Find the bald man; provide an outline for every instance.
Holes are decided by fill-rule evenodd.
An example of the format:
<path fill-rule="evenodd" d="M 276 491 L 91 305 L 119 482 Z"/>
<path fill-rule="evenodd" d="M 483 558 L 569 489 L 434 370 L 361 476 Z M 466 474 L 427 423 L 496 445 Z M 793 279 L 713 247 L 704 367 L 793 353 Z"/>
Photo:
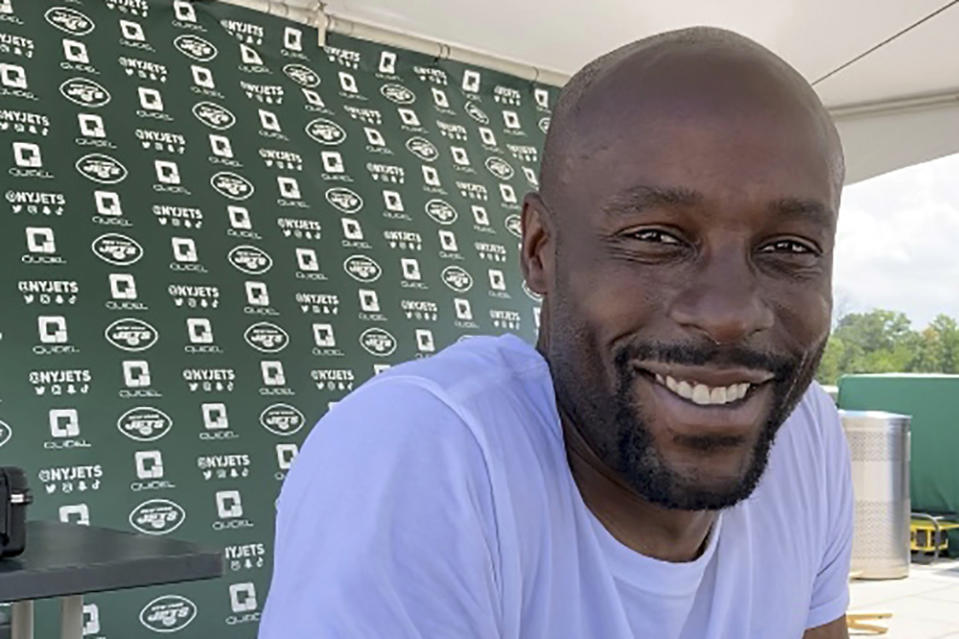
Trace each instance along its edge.
<path fill-rule="evenodd" d="M 529 287 L 544 297 L 537 348 L 511 336 L 474 338 L 450 347 L 431 358 L 394 367 L 350 395 L 315 426 L 284 485 L 278 508 L 274 576 L 259 636 L 264 639 L 348 638 L 499 639 L 829 639 L 845 637 L 852 512 L 849 457 L 835 407 L 812 380 L 830 329 L 832 250 L 845 165 L 836 129 L 813 90 L 796 71 L 763 47 L 731 32 L 697 27 L 641 40 L 601 57 L 574 75 L 560 96 L 547 137 L 539 192 L 526 196 L 523 212 L 522 269 Z"/>

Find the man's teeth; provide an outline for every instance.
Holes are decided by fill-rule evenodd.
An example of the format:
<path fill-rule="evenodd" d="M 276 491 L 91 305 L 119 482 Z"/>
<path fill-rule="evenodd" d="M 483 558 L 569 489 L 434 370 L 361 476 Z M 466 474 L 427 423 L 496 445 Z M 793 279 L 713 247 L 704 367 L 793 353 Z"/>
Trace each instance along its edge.
<path fill-rule="evenodd" d="M 699 383 L 692 383 L 685 381 L 677 381 L 674 377 L 655 374 L 656 381 L 674 393 L 697 404 L 704 405 L 720 405 L 739 400 L 746 395 L 750 387 L 750 383 L 746 382 L 717 387 L 712 387 Z"/>

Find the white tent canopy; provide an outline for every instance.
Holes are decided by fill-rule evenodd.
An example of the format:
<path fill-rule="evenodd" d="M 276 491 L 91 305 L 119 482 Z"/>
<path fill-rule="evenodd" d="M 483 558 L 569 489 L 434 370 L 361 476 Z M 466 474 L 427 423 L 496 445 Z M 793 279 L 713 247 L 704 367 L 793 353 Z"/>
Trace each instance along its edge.
<path fill-rule="evenodd" d="M 559 82 L 594 57 L 621 44 L 661 31 L 700 24 L 729 28 L 758 41 L 791 63 L 813 84 L 839 126 L 847 157 L 847 183 L 959 151 L 959 4 L 959 0 L 776 0 L 760 3 L 753 0 L 675 0 L 671 2 L 636 2 L 632 0 L 524 0 L 328 0 L 322 4 L 317 0 L 227 0 L 372 39 L 379 33 L 412 35 L 453 47 L 465 57 L 474 50 L 536 69 L 540 79 Z"/>

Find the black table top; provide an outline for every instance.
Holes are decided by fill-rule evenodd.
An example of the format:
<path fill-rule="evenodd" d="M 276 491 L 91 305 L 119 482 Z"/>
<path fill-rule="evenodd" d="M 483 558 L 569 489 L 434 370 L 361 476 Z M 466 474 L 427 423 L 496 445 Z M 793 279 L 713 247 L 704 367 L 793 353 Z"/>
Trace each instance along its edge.
<path fill-rule="evenodd" d="M 193 543 L 108 529 L 45 521 L 32 521 L 27 523 L 26 551 L 18 557 L 0 559 L 0 601 L 35 599 L 220 577 L 223 571 L 223 558 L 220 550 L 203 547 Z"/>

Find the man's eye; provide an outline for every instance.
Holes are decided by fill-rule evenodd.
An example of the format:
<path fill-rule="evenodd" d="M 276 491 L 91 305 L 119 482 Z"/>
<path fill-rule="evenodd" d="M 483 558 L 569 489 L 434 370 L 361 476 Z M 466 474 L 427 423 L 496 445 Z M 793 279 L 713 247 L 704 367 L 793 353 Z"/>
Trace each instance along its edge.
<path fill-rule="evenodd" d="M 680 244 L 680 241 L 672 235 L 664 231 L 652 229 L 648 229 L 646 230 L 641 230 L 630 234 L 630 236 L 643 241 L 667 244 Z"/>
<path fill-rule="evenodd" d="M 815 254 L 816 251 L 804 243 L 793 240 L 778 240 L 762 247 L 759 252 L 768 253 L 806 254 Z"/>

